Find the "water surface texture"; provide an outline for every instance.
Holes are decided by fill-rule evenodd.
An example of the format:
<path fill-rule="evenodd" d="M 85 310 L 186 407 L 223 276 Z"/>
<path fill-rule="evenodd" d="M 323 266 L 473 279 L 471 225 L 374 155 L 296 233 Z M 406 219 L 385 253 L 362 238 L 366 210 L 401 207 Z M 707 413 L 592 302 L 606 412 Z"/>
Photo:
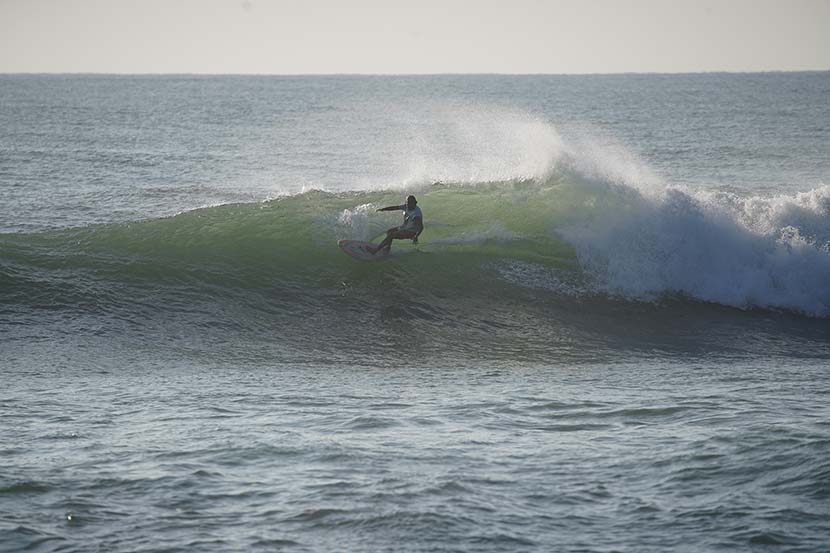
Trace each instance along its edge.
<path fill-rule="evenodd" d="M 825 551 L 830 540 L 830 151 L 830 72 L 727 75 L 300 77 L 0 76 L 0 551 L 64 551 Z M 417 195 L 427 227 L 418 245 L 397 241 L 388 261 L 360 263 L 338 251 L 338 239 L 376 240 L 402 216 L 374 210 L 401 203 L 406 193 Z"/>

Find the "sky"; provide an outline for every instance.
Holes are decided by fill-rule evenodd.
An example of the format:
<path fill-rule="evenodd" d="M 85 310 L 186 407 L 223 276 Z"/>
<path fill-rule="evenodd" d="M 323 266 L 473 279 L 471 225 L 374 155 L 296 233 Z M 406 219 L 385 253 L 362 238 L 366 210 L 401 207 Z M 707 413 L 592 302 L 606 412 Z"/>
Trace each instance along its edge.
<path fill-rule="evenodd" d="M 830 0 L 222 0 L 0 0 L 0 73 L 380 74 L 483 73 L 527 74 L 538 73 L 563 74 L 657 72 L 830 70 Z"/>

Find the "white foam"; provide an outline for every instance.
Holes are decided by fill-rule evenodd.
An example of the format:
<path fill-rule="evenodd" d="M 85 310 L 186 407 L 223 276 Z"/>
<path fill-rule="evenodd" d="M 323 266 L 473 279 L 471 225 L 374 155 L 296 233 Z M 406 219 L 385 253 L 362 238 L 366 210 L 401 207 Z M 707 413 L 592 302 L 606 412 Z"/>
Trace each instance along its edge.
<path fill-rule="evenodd" d="M 375 205 L 370 203 L 366 203 L 351 209 L 345 209 L 338 215 L 336 234 L 338 238 L 346 238 L 362 240 L 369 240 L 377 234 L 377 223 L 372 216 L 376 209 Z"/>
<path fill-rule="evenodd" d="M 557 232 L 575 247 L 583 268 L 611 293 L 648 299 L 666 293 L 682 293 L 698 299 L 743 308 L 759 307 L 792 310 L 819 317 L 830 317 L 830 187 L 824 186 L 795 196 L 749 197 L 669 186 L 651 195 L 627 183 L 585 179 L 572 184 L 580 189 L 576 197 L 581 198 Z"/>

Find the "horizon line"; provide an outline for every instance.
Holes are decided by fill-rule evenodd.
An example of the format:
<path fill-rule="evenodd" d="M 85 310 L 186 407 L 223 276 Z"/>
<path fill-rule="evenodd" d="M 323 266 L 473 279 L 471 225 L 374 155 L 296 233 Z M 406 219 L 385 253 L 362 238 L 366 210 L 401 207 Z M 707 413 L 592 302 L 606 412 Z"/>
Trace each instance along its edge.
<path fill-rule="evenodd" d="M 798 73 L 830 73 L 829 69 L 765 70 L 713 70 L 664 72 L 654 71 L 587 72 L 583 73 L 554 73 L 536 72 L 528 73 L 482 72 L 391 73 L 336 72 L 328 73 L 232 73 L 194 72 L 138 72 L 134 73 L 122 72 L 74 71 L 62 72 L 46 72 L 38 71 L 10 72 L 0 71 L 0 75 L 5 76 L 162 76 L 242 77 L 419 77 L 442 76 L 505 76 L 520 77 L 543 76 L 611 76 L 706 75 L 722 74 L 733 75 Z"/>

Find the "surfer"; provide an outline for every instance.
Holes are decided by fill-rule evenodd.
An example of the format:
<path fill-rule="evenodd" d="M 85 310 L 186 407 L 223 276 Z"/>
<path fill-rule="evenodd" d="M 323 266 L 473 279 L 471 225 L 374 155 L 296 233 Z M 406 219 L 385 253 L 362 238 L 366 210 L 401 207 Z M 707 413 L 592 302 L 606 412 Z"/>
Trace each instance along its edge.
<path fill-rule="evenodd" d="M 390 206 L 378 209 L 377 211 L 404 211 L 404 220 L 402 225 L 391 228 L 387 231 L 385 239 L 371 252 L 375 254 L 383 249 L 390 250 L 393 239 L 412 239 L 413 243 L 417 243 L 418 237 L 423 230 L 423 219 L 421 210 L 417 205 L 417 201 L 414 195 L 409 195 L 406 199 L 406 203 L 402 205 Z"/>

